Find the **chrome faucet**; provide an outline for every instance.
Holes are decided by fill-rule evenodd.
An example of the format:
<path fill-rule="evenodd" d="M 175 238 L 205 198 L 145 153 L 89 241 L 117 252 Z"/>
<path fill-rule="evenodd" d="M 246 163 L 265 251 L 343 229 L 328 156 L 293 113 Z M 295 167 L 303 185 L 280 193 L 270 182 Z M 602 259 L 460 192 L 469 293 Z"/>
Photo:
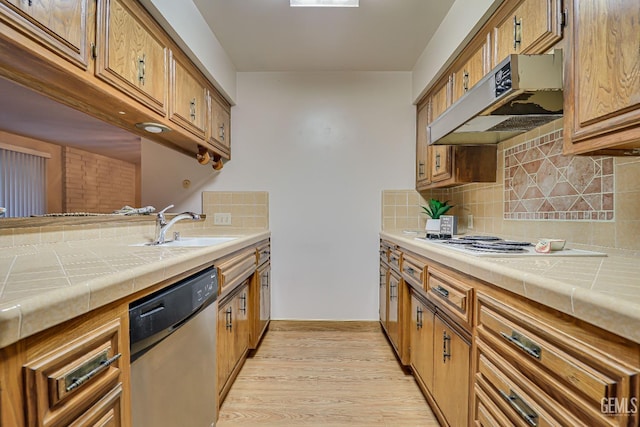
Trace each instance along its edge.
<path fill-rule="evenodd" d="M 178 215 L 173 218 L 167 222 L 164 215 L 166 211 L 175 205 L 169 205 L 157 214 L 156 223 L 156 232 L 155 239 L 153 243 L 155 245 L 162 244 L 166 242 L 166 232 L 177 222 L 184 219 L 199 220 L 201 215 L 191 212 L 185 212 Z"/>

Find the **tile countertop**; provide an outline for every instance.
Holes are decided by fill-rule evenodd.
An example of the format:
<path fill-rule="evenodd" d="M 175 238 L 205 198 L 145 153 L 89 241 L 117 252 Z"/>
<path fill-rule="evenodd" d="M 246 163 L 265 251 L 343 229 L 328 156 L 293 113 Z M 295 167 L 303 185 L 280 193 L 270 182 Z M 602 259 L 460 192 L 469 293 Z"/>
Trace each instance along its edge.
<path fill-rule="evenodd" d="M 477 257 L 417 240 L 415 235 L 404 234 L 400 232 L 381 232 L 380 237 L 428 258 L 577 318 L 640 344 L 640 261 L 636 258 L 624 257 L 612 255 L 601 257 Z"/>
<path fill-rule="evenodd" d="M 0 252 L 0 349 L 21 339 L 132 294 L 189 270 L 203 265 L 237 250 L 270 237 L 270 231 L 258 231 L 234 234 L 237 239 L 213 246 L 202 247 L 129 246 L 144 240 L 138 238 L 113 238 L 57 243 L 27 245 L 2 248 Z"/>

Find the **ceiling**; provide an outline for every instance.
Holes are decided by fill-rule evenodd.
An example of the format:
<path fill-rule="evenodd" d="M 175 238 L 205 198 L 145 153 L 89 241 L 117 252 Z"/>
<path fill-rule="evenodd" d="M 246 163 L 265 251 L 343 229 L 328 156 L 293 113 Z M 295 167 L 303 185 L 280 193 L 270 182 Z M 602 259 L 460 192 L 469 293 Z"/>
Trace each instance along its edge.
<path fill-rule="evenodd" d="M 289 0 L 193 0 L 239 72 L 264 71 L 410 71 L 455 0 L 361 0 L 358 8 L 301 7 L 289 8 Z"/>

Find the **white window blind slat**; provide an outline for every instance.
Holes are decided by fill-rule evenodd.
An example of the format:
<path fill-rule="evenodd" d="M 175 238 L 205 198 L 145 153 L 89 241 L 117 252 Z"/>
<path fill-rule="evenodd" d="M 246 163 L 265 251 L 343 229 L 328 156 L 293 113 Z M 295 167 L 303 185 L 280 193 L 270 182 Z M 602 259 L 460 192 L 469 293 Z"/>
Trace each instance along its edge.
<path fill-rule="evenodd" d="M 46 158 L 37 155 L 0 148 L 0 207 L 6 208 L 5 217 L 21 217 L 35 215 L 41 215 L 46 213 Z"/>

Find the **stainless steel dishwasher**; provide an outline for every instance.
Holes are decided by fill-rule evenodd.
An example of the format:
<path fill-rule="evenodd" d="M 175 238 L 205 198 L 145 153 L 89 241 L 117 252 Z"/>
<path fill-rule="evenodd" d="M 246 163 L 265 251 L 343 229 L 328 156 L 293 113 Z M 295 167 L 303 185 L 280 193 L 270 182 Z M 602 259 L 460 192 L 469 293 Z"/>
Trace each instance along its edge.
<path fill-rule="evenodd" d="M 213 427 L 217 416 L 216 399 L 217 388 L 216 353 L 216 330 L 217 312 L 216 301 L 218 290 L 217 273 L 215 267 L 210 267 L 131 304 L 129 308 L 131 359 L 132 419 L 133 427 L 175 427 L 179 426 L 200 427 Z"/>

